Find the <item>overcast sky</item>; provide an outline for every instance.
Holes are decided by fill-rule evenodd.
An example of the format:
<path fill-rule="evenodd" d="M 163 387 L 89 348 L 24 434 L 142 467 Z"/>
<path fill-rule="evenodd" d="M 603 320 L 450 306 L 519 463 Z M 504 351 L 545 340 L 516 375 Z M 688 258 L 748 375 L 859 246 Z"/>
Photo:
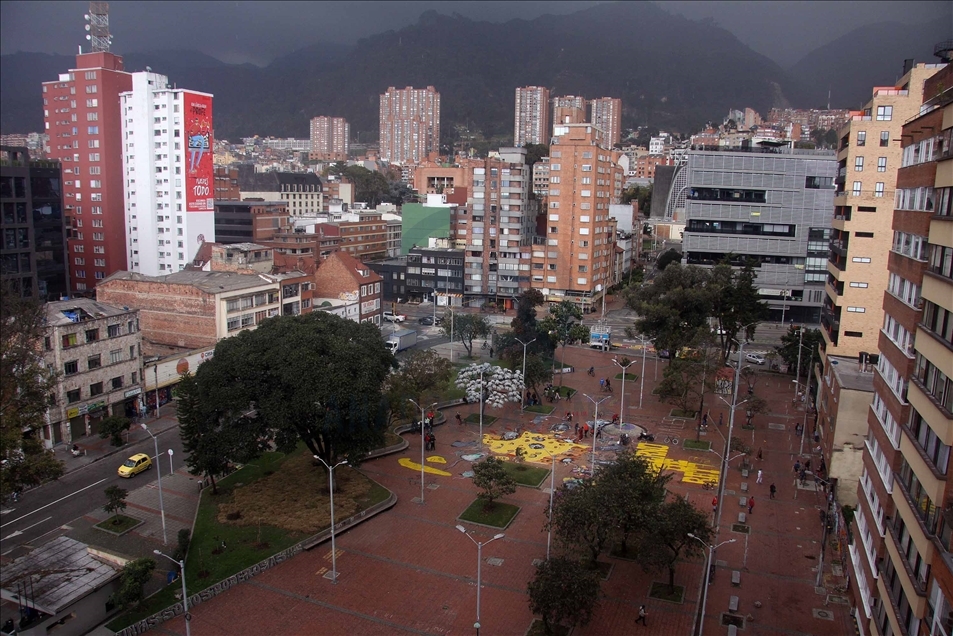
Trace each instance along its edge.
<path fill-rule="evenodd" d="M 226 62 L 264 65 L 277 57 L 321 41 L 348 44 L 370 35 L 414 23 L 422 12 L 432 9 L 444 14 L 457 13 L 473 19 L 501 22 L 516 18 L 531 19 L 543 14 L 567 14 L 599 2 L 568 1 L 564 2 L 425 2 L 369 2 L 347 1 L 309 2 L 265 1 L 259 2 L 110 2 L 110 26 L 116 53 L 193 48 Z M 659 1 L 664 9 L 696 20 L 708 17 L 736 35 L 743 42 L 782 65 L 788 67 L 810 51 L 868 23 L 891 21 L 917 24 L 936 19 L 948 20 L 953 33 L 953 4 L 949 0 L 933 1 L 876 2 L 866 1 L 832 2 L 775 1 L 769 2 L 696 1 Z M 84 18 L 89 2 L 1 1 L 0 6 L 0 54 L 22 51 L 73 54 L 85 41 Z"/>

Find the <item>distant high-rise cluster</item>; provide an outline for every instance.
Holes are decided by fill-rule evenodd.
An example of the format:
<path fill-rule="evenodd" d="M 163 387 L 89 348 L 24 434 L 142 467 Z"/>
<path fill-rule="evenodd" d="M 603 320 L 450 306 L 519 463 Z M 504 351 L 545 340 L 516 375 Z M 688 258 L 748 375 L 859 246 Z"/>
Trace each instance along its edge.
<path fill-rule="evenodd" d="M 349 151 L 350 127 L 344 118 L 338 117 L 319 116 L 312 119 L 310 123 L 310 159 L 315 160 L 347 161 Z"/>
<path fill-rule="evenodd" d="M 550 93 L 547 88 L 535 86 L 516 87 L 515 107 L 514 145 L 520 147 L 529 144 L 547 144 L 551 135 L 549 103 Z"/>
<path fill-rule="evenodd" d="M 570 95 L 553 98 L 553 125 L 560 124 L 573 124 L 586 122 L 586 101 L 584 97 Z"/>
<path fill-rule="evenodd" d="M 594 127 L 602 131 L 606 147 L 612 147 L 621 141 L 621 118 L 622 104 L 621 99 L 617 98 L 604 97 L 591 100 L 591 115 L 590 120 Z"/>
<path fill-rule="evenodd" d="M 380 97 L 380 156 L 381 160 L 393 163 L 419 162 L 426 159 L 430 154 L 439 152 L 440 128 L 440 95 L 432 85 L 424 89 L 416 89 L 412 87 L 401 89 L 390 87 Z"/>

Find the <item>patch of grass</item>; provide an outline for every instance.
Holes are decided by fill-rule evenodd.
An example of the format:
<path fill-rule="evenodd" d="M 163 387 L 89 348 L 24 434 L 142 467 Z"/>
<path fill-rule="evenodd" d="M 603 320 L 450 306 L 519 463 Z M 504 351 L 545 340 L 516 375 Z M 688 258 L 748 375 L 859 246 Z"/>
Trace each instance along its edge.
<path fill-rule="evenodd" d="M 503 467 L 506 472 L 518 485 L 536 488 L 540 486 L 549 475 L 550 470 L 536 466 L 509 461 L 503 461 Z"/>
<path fill-rule="evenodd" d="M 288 455 L 268 453 L 218 482 L 218 495 L 213 495 L 210 487 L 203 491 L 188 553 L 186 568 L 186 582 L 189 593 L 196 593 L 330 526 L 330 512 L 327 488 L 328 473 L 323 466 L 313 467 L 314 460 L 302 448 Z M 387 490 L 354 470 L 342 467 L 335 470 L 335 519 L 344 519 L 389 497 Z M 113 620 L 108 626 L 112 631 L 118 631 L 171 605 L 180 586 L 174 583 L 144 601 L 140 607 Z"/>
<path fill-rule="evenodd" d="M 520 510 L 518 506 L 497 501 L 493 503 L 492 508 L 486 510 L 485 503 L 482 499 L 477 498 L 471 504 L 458 518 L 462 521 L 466 521 L 499 528 L 506 528 Z"/>
<path fill-rule="evenodd" d="M 116 514 L 95 526 L 110 533 L 121 534 L 129 530 L 142 523 L 142 520 L 121 514 Z"/>
<path fill-rule="evenodd" d="M 568 636 L 572 632 L 572 628 L 562 625 L 554 625 L 551 634 L 546 632 L 543 621 L 539 619 L 534 619 L 530 627 L 527 631 L 525 636 Z"/>
<path fill-rule="evenodd" d="M 711 443 L 707 441 L 685 440 L 683 442 L 683 448 L 694 450 L 698 450 L 707 451 L 711 448 Z"/>
<path fill-rule="evenodd" d="M 657 582 L 653 582 L 650 589 L 649 596 L 651 598 L 674 603 L 683 603 L 685 586 L 676 585 L 672 589 L 667 583 Z"/>
<path fill-rule="evenodd" d="M 564 398 L 574 396 L 577 392 L 577 390 L 571 387 L 567 386 L 557 386 L 556 388 L 560 394 L 561 397 Z"/>
<path fill-rule="evenodd" d="M 625 381 L 638 381 L 640 377 L 638 374 L 628 373 L 624 374 L 620 372 L 615 375 L 615 380 L 623 380 L 623 375 L 625 375 Z"/>
<path fill-rule="evenodd" d="M 464 418 L 466 422 L 471 423 L 480 423 L 480 417 L 479 413 L 471 413 Z M 483 420 L 484 426 L 491 424 L 496 421 L 497 417 L 484 413 Z"/>
<path fill-rule="evenodd" d="M 672 417 L 692 419 L 696 418 L 697 412 L 695 411 L 684 411 L 680 409 L 672 409 L 670 413 Z"/>
<path fill-rule="evenodd" d="M 555 410 L 555 406 L 549 406 L 541 404 L 539 405 L 534 405 L 525 407 L 525 411 L 538 413 L 545 414 L 550 414 Z"/>

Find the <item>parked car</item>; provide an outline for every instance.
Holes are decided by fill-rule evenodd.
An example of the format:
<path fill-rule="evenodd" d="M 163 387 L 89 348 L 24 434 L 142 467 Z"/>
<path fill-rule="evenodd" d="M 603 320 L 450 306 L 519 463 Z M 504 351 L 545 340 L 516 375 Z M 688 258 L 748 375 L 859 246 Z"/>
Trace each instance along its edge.
<path fill-rule="evenodd" d="M 766 361 L 765 357 L 761 354 L 755 353 L 747 353 L 745 356 L 746 363 L 747 362 L 759 365 L 764 365 Z"/>
<path fill-rule="evenodd" d="M 402 314 L 391 312 L 393 311 L 384 311 L 383 316 L 384 320 L 391 322 L 401 323 L 406 321 L 406 316 Z"/>
<path fill-rule="evenodd" d="M 118 470 L 118 476 L 126 478 L 130 478 L 139 473 L 152 468 L 152 463 L 150 457 L 145 454 L 140 453 L 132 456 L 121 465 Z"/>
<path fill-rule="evenodd" d="M 435 324 L 434 318 L 431 316 L 424 316 L 418 319 L 419 324 L 427 326 L 430 326 Z"/>
<path fill-rule="evenodd" d="M 670 359 L 670 353 L 669 351 L 664 349 L 659 349 L 661 350 L 657 350 L 657 357 L 661 359 Z"/>

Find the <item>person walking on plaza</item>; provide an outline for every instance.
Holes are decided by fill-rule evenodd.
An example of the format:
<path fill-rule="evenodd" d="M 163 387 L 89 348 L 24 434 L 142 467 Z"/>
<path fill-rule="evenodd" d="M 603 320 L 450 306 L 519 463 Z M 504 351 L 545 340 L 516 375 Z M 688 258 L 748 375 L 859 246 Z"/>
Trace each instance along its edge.
<path fill-rule="evenodd" d="M 756 483 L 762 483 L 763 479 L 763 471 L 759 468 L 757 475 Z"/>
<path fill-rule="evenodd" d="M 717 512 L 718 498 L 716 495 L 712 500 L 712 505 L 713 513 Z"/>
<path fill-rule="evenodd" d="M 458 411 L 455 416 L 456 419 L 458 423 L 458 425 L 463 426 L 463 420 L 461 415 Z"/>
<path fill-rule="evenodd" d="M 757 455 L 757 459 L 760 461 L 764 460 L 763 459 L 763 453 L 761 448 L 759 448 Z"/>
<path fill-rule="evenodd" d="M 754 501 L 754 497 L 749 497 L 748 500 L 748 512 L 749 514 L 753 514 L 753 510 L 755 502 Z"/>
<path fill-rule="evenodd" d="M 719 427 L 723 426 L 723 413 L 720 413 L 719 415 L 719 419 L 718 423 Z"/>
<path fill-rule="evenodd" d="M 775 484 L 772 483 L 770 486 L 770 498 L 774 500 L 776 493 L 776 488 Z"/>
<path fill-rule="evenodd" d="M 647 627 L 647 621 L 646 623 L 647 613 L 645 605 L 640 605 L 638 612 L 638 617 L 636 623 L 640 622 Z"/>

